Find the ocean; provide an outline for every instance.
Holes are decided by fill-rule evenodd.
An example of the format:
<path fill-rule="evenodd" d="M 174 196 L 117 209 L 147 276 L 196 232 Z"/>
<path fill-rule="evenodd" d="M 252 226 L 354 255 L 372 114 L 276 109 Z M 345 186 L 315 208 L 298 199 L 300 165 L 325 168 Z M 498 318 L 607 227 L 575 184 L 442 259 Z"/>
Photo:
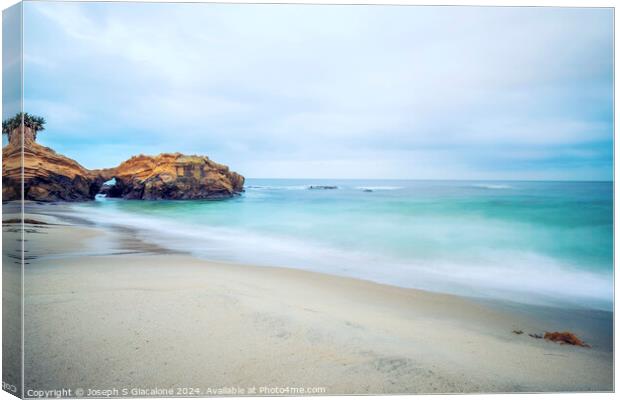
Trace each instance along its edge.
<path fill-rule="evenodd" d="M 224 201 L 131 201 L 98 197 L 96 202 L 75 204 L 75 210 L 97 223 L 123 225 L 137 229 L 142 238 L 176 250 L 186 251 L 204 259 L 296 268 L 364 279 L 387 284 L 474 297 L 498 299 L 531 304 L 611 310 L 613 305 L 613 182 L 605 182 L 334 180 L 316 179 L 289 180 L 247 179 L 245 192 L 240 196 Z M 312 185 L 336 186 L 336 189 L 309 189 Z"/>

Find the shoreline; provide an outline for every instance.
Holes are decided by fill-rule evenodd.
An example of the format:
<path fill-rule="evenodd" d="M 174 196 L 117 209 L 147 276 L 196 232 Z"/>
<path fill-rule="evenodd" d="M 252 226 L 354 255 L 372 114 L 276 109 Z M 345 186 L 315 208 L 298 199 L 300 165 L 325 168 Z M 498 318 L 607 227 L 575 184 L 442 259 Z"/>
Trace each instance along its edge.
<path fill-rule="evenodd" d="M 593 326 L 592 321 L 609 318 L 611 313 L 576 317 L 574 310 L 552 309 L 540 314 L 540 309 L 385 285 L 357 279 L 295 269 L 207 261 L 147 244 L 130 231 L 110 231 L 73 220 L 71 224 L 37 226 L 27 234 L 31 259 L 26 267 L 26 388 L 82 387 L 105 388 L 116 382 L 144 386 L 197 385 L 203 387 L 247 385 L 304 386 L 325 386 L 328 394 L 578 391 L 608 391 L 613 389 L 612 342 L 605 337 L 606 325 Z M 532 338 L 526 334 L 563 328 L 569 326 L 593 348 L 585 349 Z M 55 222 L 46 215 L 27 214 L 29 218 Z M 102 376 L 94 371 L 103 364 L 111 370 Z M 524 330 L 524 335 L 514 335 L 513 330 Z M 69 369 L 58 368 L 59 361 Z M 35 231 L 46 231 L 45 237 Z"/>
<path fill-rule="evenodd" d="M 26 213 L 32 212 L 56 217 L 74 224 L 98 227 L 120 233 L 132 233 L 125 236 L 125 242 L 116 244 L 120 248 L 127 248 L 129 242 L 139 241 L 141 246 L 156 246 L 163 253 L 187 254 L 208 262 L 232 263 L 265 267 L 289 268 L 363 280 L 392 286 L 453 295 L 491 304 L 499 304 L 503 307 L 517 306 L 529 309 L 569 309 L 577 311 L 613 312 L 613 297 L 608 298 L 600 294 L 607 292 L 607 288 L 601 289 L 596 295 L 584 296 L 578 287 L 587 287 L 590 293 L 593 289 L 592 285 L 600 283 L 604 276 L 587 270 L 580 270 L 567 266 L 565 270 L 543 259 L 531 258 L 513 261 L 510 254 L 493 265 L 469 263 L 451 265 L 439 263 L 435 266 L 414 260 L 404 261 L 389 257 L 375 258 L 375 254 L 352 251 L 310 241 L 306 242 L 297 237 L 263 234 L 247 230 L 205 225 L 204 232 L 199 225 L 183 223 L 176 224 L 163 218 L 150 220 L 147 215 L 133 214 L 122 209 L 99 207 L 74 208 L 74 203 L 44 203 L 26 202 Z M 470 271 L 474 276 L 467 277 L 462 271 Z M 533 281 L 547 283 L 538 286 Z M 444 269 L 446 265 L 450 266 L 450 271 Z"/>

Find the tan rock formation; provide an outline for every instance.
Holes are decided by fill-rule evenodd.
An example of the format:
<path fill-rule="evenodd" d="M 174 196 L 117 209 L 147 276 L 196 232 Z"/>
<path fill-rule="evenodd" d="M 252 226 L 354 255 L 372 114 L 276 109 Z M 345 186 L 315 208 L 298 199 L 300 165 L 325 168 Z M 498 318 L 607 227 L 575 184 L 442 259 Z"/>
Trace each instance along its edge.
<path fill-rule="evenodd" d="M 227 166 L 216 163 L 204 156 L 187 156 L 180 153 L 166 153 L 156 156 L 149 156 L 141 155 L 132 157 L 115 168 L 97 171 L 102 177 L 115 179 L 116 183 L 106 190 L 108 197 L 120 197 L 128 199 L 145 199 L 149 200 L 166 199 L 211 199 L 228 198 L 242 191 L 244 182 L 243 176 L 229 170 Z"/>
<path fill-rule="evenodd" d="M 132 157 L 115 168 L 99 170 L 88 170 L 75 161 L 35 142 L 35 133 L 27 126 L 24 130 L 23 163 L 24 193 L 25 200 L 48 201 L 80 201 L 94 199 L 95 195 L 101 191 L 112 197 L 119 197 L 129 199 L 217 199 L 230 197 L 243 191 L 244 177 L 230 170 L 227 166 L 216 163 L 203 156 L 186 156 L 179 153 L 169 153 L 152 156 L 141 155 Z M 3 148 L 3 201 L 16 200 L 20 199 L 22 162 L 20 133 L 18 128 L 9 135 L 9 144 Z M 117 182 L 113 185 L 102 186 L 104 182 L 114 178 Z"/>
<path fill-rule="evenodd" d="M 93 199 L 103 182 L 102 178 L 93 174 L 75 161 L 35 142 L 35 132 L 26 126 L 14 130 L 9 136 L 9 144 L 3 148 L 2 157 L 3 201 L 17 200 L 21 199 L 22 161 L 23 167 L 24 199 L 40 201 L 80 201 Z M 24 134 L 23 159 L 22 157 L 21 128 Z"/>

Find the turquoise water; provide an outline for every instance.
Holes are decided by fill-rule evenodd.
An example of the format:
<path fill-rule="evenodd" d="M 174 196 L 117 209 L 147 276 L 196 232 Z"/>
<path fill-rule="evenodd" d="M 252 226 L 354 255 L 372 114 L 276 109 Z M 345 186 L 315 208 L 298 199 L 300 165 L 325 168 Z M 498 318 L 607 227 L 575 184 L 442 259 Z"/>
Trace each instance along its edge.
<path fill-rule="evenodd" d="M 472 296 L 493 297 L 530 303 L 572 305 L 611 309 L 613 294 L 613 184 L 609 182 L 387 181 L 335 180 L 268 180 L 248 179 L 244 195 L 225 201 L 127 201 L 103 198 L 96 202 L 77 206 L 79 210 L 101 222 L 108 221 L 139 227 L 149 239 L 211 259 L 300 268 L 367 279 L 390 284 Z M 336 190 L 308 190 L 309 185 L 337 185 Z"/>

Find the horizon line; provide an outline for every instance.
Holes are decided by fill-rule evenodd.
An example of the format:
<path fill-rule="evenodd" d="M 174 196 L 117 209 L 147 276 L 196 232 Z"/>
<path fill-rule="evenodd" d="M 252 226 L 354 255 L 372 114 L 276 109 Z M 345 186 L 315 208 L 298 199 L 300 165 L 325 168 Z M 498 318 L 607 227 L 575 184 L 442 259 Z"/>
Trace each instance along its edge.
<path fill-rule="evenodd" d="M 590 182 L 613 183 L 615 179 L 502 179 L 494 178 L 490 179 L 470 178 L 463 179 L 453 178 L 331 178 L 309 177 L 280 177 L 276 178 L 270 177 L 245 177 L 245 179 L 259 179 L 282 180 L 351 180 L 368 181 L 372 180 L 379 181 L 383 180 L 400 181 L 478 181 L 501 182 Z"/>

